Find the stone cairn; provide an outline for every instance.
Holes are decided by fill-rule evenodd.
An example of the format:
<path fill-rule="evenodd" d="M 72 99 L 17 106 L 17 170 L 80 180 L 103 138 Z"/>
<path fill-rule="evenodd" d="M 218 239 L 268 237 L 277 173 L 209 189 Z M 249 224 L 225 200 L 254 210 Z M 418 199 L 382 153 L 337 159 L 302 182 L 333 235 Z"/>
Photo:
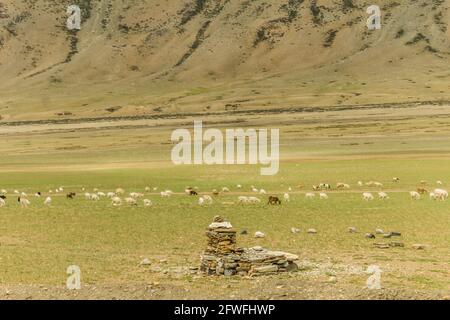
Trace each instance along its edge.
<path fill-rule="evenodd" d="M 208 240 L 208 244 L 201 257 L 200 271 L 208 275 L 221 275 L 230 276 L 234 275 L 247 276 L 254 276 L 266 274 L 274 274 L 284 272 L 290 272 L 298 270 L 298 266 L 294 261 L 298 260 L 298 256 L 289 253 L 278 251 L 270 251 L 261 247 L 245 248 L 236 247 L 236 233 L 231 224 L 219 216 L 216 216 L 213 221 L 206 230 L 206 235 Z"/>

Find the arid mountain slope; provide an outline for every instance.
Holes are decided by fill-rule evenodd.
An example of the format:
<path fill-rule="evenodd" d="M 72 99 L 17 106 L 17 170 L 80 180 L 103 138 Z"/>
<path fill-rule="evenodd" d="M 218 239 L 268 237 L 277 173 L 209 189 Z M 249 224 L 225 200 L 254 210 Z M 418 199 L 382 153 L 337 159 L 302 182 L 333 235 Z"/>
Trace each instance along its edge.
<path fill-rule="evenodd" d="M 240 110 L 429 101 L 450 102 L 450 2 L 446 0 L 377 0 L 382 12 L 382 30 L 370 31 L 366 28 L 367 8 L 375 1 L 337 0 L 151 0 L 0 0 L 0 115 L 3 121 L 38 119 L 118 116 L 204 112 L 219 112 Z M 66 9 L 73 3 L 82 8 L 82 27 L 77 33 L 66 29 Z"/>

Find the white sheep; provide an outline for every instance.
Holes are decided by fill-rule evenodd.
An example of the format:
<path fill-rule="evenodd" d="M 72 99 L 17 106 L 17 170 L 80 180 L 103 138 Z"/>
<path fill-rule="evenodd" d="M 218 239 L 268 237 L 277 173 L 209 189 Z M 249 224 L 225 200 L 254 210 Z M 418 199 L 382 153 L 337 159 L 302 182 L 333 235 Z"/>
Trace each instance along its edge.
<path fill-rule="evenodd" d="M 35 195 L 33 195 L 37 198 L 40 198 L 41 196 L 41 194 L 39 193 L 35 193 Z"/>
<path fill-rule="evenodd" d="M 262 195 L 266 195 L 267 193 L 264 189 L 260 189 L 259 193 Z"/>
<path fill-rule="evenodd" d="M 125 202 L 128 204 L 133 205 L 137 205 L 137 202 L 135 198 L 127 197 L 126 199 L 125 197 Z"/>
<path fill-rule="evenodd" d="M 212 197 L 208 195 L 204 195 L 203 197 L 205 204 L 212 204 L 213 202 L 213 201 Z"/>
<path fill-rule="evenodd" d="M 147 186 L 147 188 L 146 186 L 144 190 L 146 191 L 144 192 L 150 192 L 151 190 L 151 188 Z"/>
<path fill-rule="evenodd" d="M 244 204 L 249 202 L 249 200 L 247 196 L 239 196 L 238 199 L 238 203 L 243 204 L 244 202 Z"/>
<path fill-rule="evenodd" d="M 436 199 L 443 201 L 445 201 L 448 197 L 448 192 L 446 190 L 442 189 L 435 189 L 434 192 Z"/>
<path fill-rule="evenodd" d="M 152 206 L 152 201 L 148 199 L 145 199 L 143 200 L 144 206 L 148 207 Z"/>
<path fill-rule="evenodd" d="M 85 198 L 86 200 L 90 200 L 91 198 L 91 194 L 89 193 L 85 193 Z"/>
<path fill-rule="evenodd" d="M 116 196 L 111 199 L 112 201 L 112 205 L 115 206 L 119 206 L 123 203 L 122 202 L 121 198 L 120 198 Z"/>
<path fill-rule="evenodd" d="M 22 207 L 26 208 L 30 205 L 30 201 L 28 199 L 21 197 L 19 198 L 19 202 L 21 206 Z"/>
<path fill-rule="evenodd" d="M 44 202 L 44 205 L 50 206 L 52 202 L 52 201 L 51 197 L 47 197 Z"/>
<path fill-rule="evenodd" d="M 421 197 L 419 193 L 415 191 L 411 191 L 410 194 L 411 199 L 416 200 L 420 200 L 421 198 Z"/>
<path fill-rule="evenodd" d="M 435 183 L 438 185 L 443 185 L 442 181 L 439 180 Z"/>
<path fill-rule="evenodd" d="M 290 195 L 288 193 L 284 193 L 284 197 L 283 195 L 285 201 L 288 202 L 290 201 Z"/>
<path fill-rule="evenodd" d="M 4 207 L 6 205 L 6 201 L 4 199 L 0 198 L 0 207 Z"/>
<path fill-rule="evenodd" d="M 383 192 L 379 192 L 378 195 L 380 200 L 385 200 L 389 199 L 389 197 L 387 193 Z"/>
<path fill-rule="evenodd" d="M 199 205 L 201 206 L 205 204 L 205 199 L 203 197 L 199 197 L 198 202 Z"/>
<path fill-rule="evenodd" d="M 119 195 L 122 194 L 126 193 L 125 192 L 123 188 L 117 188 L 115 193 Z"/>
<path fill-rule="evenodd" d="M 241 184 L 237 184 L 236 186 L 239 190 L 240 188 L 241 190 L 242 186 Z"/>
<path fill-rule="evenodd" d="M 253 192 L 257 193 L 260 191 L 258 189 L 253 186 L 251 186 L 252 193 Z"/>
<path fill-rule="evenodd" d="M 222 190 L 222 192 L 230 192 L 230 189 L 227 187 L 223 187 Z"/>
<path fill-rule="evenodd" d="M 249 197 L 248 200 L 248 202 L 254 204 L 261 203 L 261 200 L 259 198 L 255 197 Z"/>
<path fill-rule="evenodd" d="M 363 198 L 365 201 L 369 201 L 374 200 L 374 196 L 370 193 L 369 192 L 365 192 L 364 194 L 363 192 Z"/>
<path fill-rule="evenodd" d="M 98 195 L 96 194 L 91 194 L 90 200 L 95 201 L 99 201 L 100 199 Z"/>
<path fill-rule="evenodd" d="M 322 192 L 322 193 L 319 194 L 320 199 L 328 199 L 329 198 L 327 194 Z"/>
<path fill-rule="evenodd" d="M 113 192 L 108 192 L 107 195 L 107 197 L 112 199 L 113 198 L 117 195 Z"/>
<path fill-rule="evenodd" d="M 162 191 L 160 194 L 162 198 L 168 198 L 172 195 L 171 194 L 166 192 L 167 191 Z"/>
<path fill-rule="evenodd" d="M 311 199 L 315 198 L 315 194 L 313 193 L 306 193 L 305 196 L 307 199 Z"/>

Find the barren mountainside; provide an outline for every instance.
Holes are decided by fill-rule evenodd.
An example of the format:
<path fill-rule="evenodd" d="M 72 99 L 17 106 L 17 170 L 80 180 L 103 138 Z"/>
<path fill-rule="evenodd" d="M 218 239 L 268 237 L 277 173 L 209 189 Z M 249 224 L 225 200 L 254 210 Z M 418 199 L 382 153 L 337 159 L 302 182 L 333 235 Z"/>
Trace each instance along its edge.
<path fill-rule="evenodd" d="M 447 103 L 450 99 L 450 2 L 446 0 L 381 0 L 373 1 L 339 0 L 125 0 L 0 0 L 0 121 L 120 116 L 163 115 L 178 113 L 205 113 L 238 112 L 246 110 L 282 109 L 418 102 Z M 70 31 L 66 28 L 67 6 L 76 3 L 82 10 L 81 31 Z M 366 25 L 369 14 L 365 11 L 372 3 L 381 6 L 382 30 L 369 31 Z"/>

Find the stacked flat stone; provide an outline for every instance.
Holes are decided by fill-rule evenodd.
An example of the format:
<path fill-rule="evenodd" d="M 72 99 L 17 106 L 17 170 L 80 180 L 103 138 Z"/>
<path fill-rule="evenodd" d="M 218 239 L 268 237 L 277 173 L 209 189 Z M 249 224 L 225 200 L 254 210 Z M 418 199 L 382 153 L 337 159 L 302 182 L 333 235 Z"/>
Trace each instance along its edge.
<path fill-rule="evenodd" d="M 253 276 L 265 274 L 270 274 L 282 272 L 294 271 L 298 269 L 294 261 L 298 259 L 298 256 L 289 253 L 278 251 L 270 251 L 260 247 L 246 248 L 239 248 L 236 244 L 236 232 L 230 223 L 225 221 L 221 217 L 216 216 L 213 222 L 207 229 L 206 234 L 208 241 L 207 247 L 201 257 L 200 271 L 209 275 L 223 275 L 227 276 L 238 275 L 244 276 L 248 275 Z"/>

